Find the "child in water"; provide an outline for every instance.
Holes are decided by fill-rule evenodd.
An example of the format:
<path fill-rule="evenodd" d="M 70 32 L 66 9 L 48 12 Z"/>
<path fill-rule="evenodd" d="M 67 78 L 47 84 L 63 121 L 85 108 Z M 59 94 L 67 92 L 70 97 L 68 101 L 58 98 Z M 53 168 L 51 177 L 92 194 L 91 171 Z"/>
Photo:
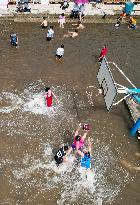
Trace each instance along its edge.
<path fill-rule="evenodd" d="M 104 47 L 102 49 L 98 59 L 98 62 L 102 62 L 102 59 L 107 55 L 108 49 L 106 45 L 104 45 Z"/>
<path fill-rule="evenodd" d="M 17 47 L 18 45 L 18 37 L 16 33 L 11 33 L 10 36 L 10 41 L 11 45 Z"/>
<path fill-rule="evenodd" d="M 43 28 L 47 28 L 48 27 L 48 23 L 45 16 L 44 18 L 43 16 L 43 20 L 40 26 Z"/>
<path fill-rule="evenodd" d="M 74 32 L 72 32 L 68 31 L 68 34 L 65 34 L 64 37 L 70 37 L 74 38 L 78 36 L 78 30 L 76 28 Z"/>
<path fill-rule="evenodd" d="M 84 146 L 86 137 L 88 133 L 89 130 L 85 130 L 84 128 L 85 133 L 81 136 L 80 134 L 79 136 L 79 132 L 80 130 L 81 124 L 79 124 L 79 128 L 75 131 L 74 136 L 74 141 L 71 147 L 69 148 L 68 153 L 69 155 L 71 153 L 72 149 L 75 149 L 79 155 L 78 150 L 79 150 Z"/>
<path fill-rule="evenodd" d="M 60 24 L 60 28 L 64 28 L 65 18 L 65 16 L 63 12 L 59 17 L 58 22 Z"/>
<path fill-rule="evenodd" d="M 57 102 L 58 103 L 59 103 L 58 100 L 57 96 L 51 91 L 50 87 L 46 87 L 45 90 L 45 94 L 44 94 L 46 102 L 46 106 L 50 108 L 53 113 L 55 113 L 55 111 L 53 107 L 52 108 L 53 104 L 53 98 L 54 96 Z"/>
<path fill-rule="evenodd" d="M 64 53 L 64 45 L 62 43 L 61 47 L 57 48 L 56 53 L 56 60 L 59 59 L 59 60 L 63 57 Z"/>

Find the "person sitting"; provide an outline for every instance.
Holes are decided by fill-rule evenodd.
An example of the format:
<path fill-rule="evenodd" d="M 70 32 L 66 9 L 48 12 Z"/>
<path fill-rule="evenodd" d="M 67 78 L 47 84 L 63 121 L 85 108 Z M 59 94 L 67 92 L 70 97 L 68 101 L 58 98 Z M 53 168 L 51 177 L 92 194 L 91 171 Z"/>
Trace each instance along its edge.
<path fill-rule="evenodd" d="M 47 33 L 47 41 L 51 41 L 53 39 L 54 33 L 53 26 L 50 26 L 50 28 Z"/>
<path fill-rule="evenodd" d="M 25 2 L 24 5 L 24 12 L 31 12 L 31 8 L 30 8 L 28 3 Z"/>
<path fill-rule="evenodd" d="M 43 16 L 43 20 L 40 26 L 43 28 L 47 28 L 48 27 L 48 23 L 45 16 L 44 18 Z"/>
<path fill-rule="evenodd" d="M 60 149 L 59 148 L 54 157 L 57 167 L 58 166 L 64 162 L 67 162 L 68 160 L 67 154 L 68 148 L 68 146 L 66 145 L 64 146 L 63 144 Z"/>
<path fill-rule="evenodd" d="M 10 36 L 10 41 L 11 45 L 17 47 L 18 45 L 18 38 L 16 33 L 11 33 Z"/>
<path fill-rule="evenodd" d="M 17 5 L 16 9 L 17 7 L 17 12 L 24 12 L 23 4 L 20 2 L 18 2 Z"/>
<path fill-rule="evenodd" d="M 63 0 L 65 1 L 61 4 L 60 8 L 62 8 L 62 10 L 66 10 L 69 6 L 69 4 L 68 0 Z"/>
<path fill-rule="evenodd" d="M 130 17 L 128 28 L 135 29 L 137 28 L 136 24 L 136 20 L 132 17 Z"/>
<path fill-rule="evenodd" d="M 78 36 L 78 30 L 76 28 L 74 32 L 72 32 L 68 31 L 68 34 L 65 34 L 64 37 L 70 37 L 74 38 Z"/>
<path fill-rule="evenodd" d="M 79 18 L 79 12 L 80 10 L 78 4 L 76 3 L 73 8 L 71 12 L 71 13 L 70 17 L 73 18 Z"/>

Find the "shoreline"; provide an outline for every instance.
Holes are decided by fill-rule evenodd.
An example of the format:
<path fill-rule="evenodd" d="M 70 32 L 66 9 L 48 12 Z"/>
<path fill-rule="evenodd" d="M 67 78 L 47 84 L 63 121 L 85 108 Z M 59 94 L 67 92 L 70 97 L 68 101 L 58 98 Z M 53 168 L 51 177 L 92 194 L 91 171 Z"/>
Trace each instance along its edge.
<path fill-rule="evenodd" d="M 42 14 L 20 14 L 8 15 L 0 16 L 0 21 L 5 21 L 22 22 L 26 22 L 30 23 L 37 22 L 42 22 L 42 20 L 44 16 L 48 17 L 47 20 L 49 22 L 54 22 L 54 23 L 58 21 L 59 14 L 54 14 L 42 13 L 44 14 L 40 13 Z M 119 15 L 115 14 L 117 15 L 107 15 L 104 20 L 101 15 L 86 15 L 84 19 L 83 18 L 82 23 L 102 23 L 100 24 L 116 23 L 116 21 Z M 76 22 L 79 20 L 77 19 L 73 19 L 68 15 L 66 15 L 66 23 Z M 135 15 L 134 17 L 139 21 L 140 20 L 140 16 Z M 123 21 L 122 24 L 126 24 L 127 23 L 127 19 Z M 139 23 L 140 22 L 136 23 L 139 24 Z"/>

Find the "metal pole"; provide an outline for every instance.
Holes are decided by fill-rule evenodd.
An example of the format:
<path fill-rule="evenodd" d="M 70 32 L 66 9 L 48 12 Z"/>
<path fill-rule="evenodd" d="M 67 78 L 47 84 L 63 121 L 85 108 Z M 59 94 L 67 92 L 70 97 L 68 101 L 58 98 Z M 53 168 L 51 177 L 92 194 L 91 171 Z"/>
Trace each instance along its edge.
<path fill-rule="evenodd" d="M 136 87 L 130 80 L 119 67 L 113 62 L 106 62 L 108 63 L 112 63 L 120 72 L 127 80 L 136 90 L 137 88 Z"/>

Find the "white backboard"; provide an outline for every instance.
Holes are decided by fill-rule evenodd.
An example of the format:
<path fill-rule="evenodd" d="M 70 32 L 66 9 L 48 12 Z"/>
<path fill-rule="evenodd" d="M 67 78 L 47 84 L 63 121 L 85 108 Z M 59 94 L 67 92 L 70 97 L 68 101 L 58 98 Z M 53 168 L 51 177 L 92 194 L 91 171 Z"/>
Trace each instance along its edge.
<path fill-rule="evenodd" d="M 103 94 L 106 106 L 109 112 L 113 105 L 113 103 L 117 95 L 117 88 L 115 84 L 115 82 L 112 76 L 112 74 L 105 58 L 103 58 L 102 62 L 101 62 L 99 70 L 97 75 L 97 79 L 100 87 L 103 91 Z"/>

